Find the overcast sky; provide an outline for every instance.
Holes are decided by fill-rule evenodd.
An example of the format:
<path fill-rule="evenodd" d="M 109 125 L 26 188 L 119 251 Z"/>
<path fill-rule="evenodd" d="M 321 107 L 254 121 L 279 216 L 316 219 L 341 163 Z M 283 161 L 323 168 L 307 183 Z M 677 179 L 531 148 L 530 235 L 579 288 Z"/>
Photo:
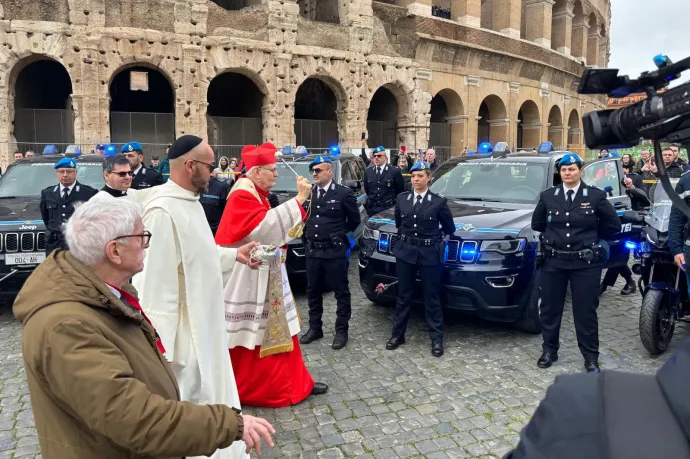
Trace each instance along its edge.
<path fill-rule="evenodd" d="M 690 18 L 690 0 L 611 0 L 612 8 L 611 41 L 611 55 L 609 67 L 621 69 L 621 74 L 636 78 L 643 70 L 653 70 L 655 66 L 652 60 L 655 55 L 662 53 L 667 55 L 674 63 L 690 55 L 690 26 L 687 22 Z M 683 73 L 680 81 L 690 81 L 690 70 Z"/>

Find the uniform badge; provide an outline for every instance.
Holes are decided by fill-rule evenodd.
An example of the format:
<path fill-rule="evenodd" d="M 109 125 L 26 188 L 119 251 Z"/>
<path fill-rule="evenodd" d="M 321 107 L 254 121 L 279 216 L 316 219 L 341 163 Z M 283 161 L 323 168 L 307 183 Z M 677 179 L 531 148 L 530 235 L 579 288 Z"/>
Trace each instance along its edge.
<path fill-rule="evenodd" d="M 587 188 L 583 188 L 583 196 L 586 197 L 588 196 L 588 192 Z"/>

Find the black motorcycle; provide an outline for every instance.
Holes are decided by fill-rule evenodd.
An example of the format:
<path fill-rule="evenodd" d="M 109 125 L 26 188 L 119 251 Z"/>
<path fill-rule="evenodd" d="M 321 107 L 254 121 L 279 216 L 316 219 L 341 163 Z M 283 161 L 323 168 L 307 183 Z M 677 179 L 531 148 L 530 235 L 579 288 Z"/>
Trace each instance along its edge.
<path fill-rule="evenodd" d="M 659 181 L 650 187 L 649 194 L 652 204 L 646 215 L 640 213 L 640 219 L 644 220 L 642 239 L 637 245 L 633 256 L 640 261 L 632 266 L 632 272 L 640 275 L 638 286 L 643 298 L 639 318 L 639 331 L 641 340 L 645 348 L 652 354 L 662 354 L 668 347 L 672 338 L 676 322 L 690 315 L 690 301 L 685 273 L 675 265 L 668 243 L 668 227 L 672 203 Z M 678 180 L 671 179 L 674 186 Z"/>

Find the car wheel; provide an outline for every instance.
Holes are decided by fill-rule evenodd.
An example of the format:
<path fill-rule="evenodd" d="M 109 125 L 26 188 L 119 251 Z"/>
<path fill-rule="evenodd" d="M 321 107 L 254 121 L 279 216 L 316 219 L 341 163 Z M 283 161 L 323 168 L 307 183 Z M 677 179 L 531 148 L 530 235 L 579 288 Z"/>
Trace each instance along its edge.
<path fill-rule="evenodd" d="M 529 294 L 524 296 L 525 297 L 521 303 L 522 312 L 520 318 L 512 325 L 518 330 L 532 334 L 537 334 L 541 332 L 541 328 L 539 316 L 540 288 L 539 290 L 539 270 L 537 270 L 532 279 L 529 289 Z"/>

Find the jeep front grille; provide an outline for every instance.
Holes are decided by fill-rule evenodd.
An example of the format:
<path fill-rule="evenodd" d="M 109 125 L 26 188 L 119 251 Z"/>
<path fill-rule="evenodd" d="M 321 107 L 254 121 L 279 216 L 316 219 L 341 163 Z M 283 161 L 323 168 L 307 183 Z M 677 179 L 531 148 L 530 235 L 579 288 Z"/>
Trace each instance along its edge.
<path fill-rule="evenodd" d="M 36 245 L 36 250 L 43 251 L 46 249 L 46 233 L 44 232 L 39 232 L 37 236 Z"/>
<path fill-rule="evenodd" d="M 27 233 L 21 233 L 20 238 L 20 247 L 22 252 L 30 252 L 34 250 L 34 240 L 35 238 L 34 233 L 25 232 Z"/>
<path fill-rule="evenodd" d="M 17 252 L 19 249 L 19 233 L 5 233 L 5 250 L 8 252 Z"/>

